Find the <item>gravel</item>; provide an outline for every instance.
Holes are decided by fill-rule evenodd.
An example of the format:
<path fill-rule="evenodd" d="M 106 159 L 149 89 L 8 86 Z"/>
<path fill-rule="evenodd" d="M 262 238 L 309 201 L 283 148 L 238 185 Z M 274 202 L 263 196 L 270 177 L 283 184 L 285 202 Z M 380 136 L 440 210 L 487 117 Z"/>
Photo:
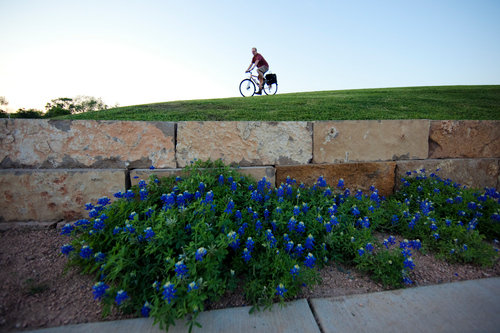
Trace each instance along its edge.
<path fill-rule="evenodd" d="M 18 230 L 14 229 L 0 232 L 0 305 L 0 331 L 11 332 L 83 323 L 131 318 L 131 316 L 113 312 L 106 319 L 102 319 L 102 311 L 98 302 L 93 299 L 92 288 L 95 281 L 91 275 L 82 275 L 77 267 L 66 268 L 67 258 L 60 253 L 60 247 L 67 242 L 66 238 L 59 235 L 55 229 L 45 230 Z M 412 256 L 416 266 L 409 277 L 415 282 L 412 287 L 474 279 L 500 276 L 500 264 L 498 260 L 492 268 L 483 268 L 467 264 L 451 264 L 437 259 L 432 256 L 417 252 Z M 305 287 L 299 298 L 318 298 L 377 292 L 390 289 L 374 282 L 366 275 L 349 266 L 332 262 L 319 272 L 323 283 L 311 289 Z M 234 293 L 227 293 L 222 299 L 207 306 L 207 310 L 220 309 L 247 305 L 240 286 Z M 389 235 L 377 234 L 381 240 Z M 396 237 L 398 244 L 403 238 Z"/>

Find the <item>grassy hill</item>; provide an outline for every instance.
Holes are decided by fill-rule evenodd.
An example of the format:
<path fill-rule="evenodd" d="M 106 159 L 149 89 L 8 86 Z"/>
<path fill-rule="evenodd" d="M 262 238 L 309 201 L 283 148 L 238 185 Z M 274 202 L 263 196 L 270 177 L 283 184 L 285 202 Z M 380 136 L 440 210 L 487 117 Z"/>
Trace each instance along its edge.
<path fill-rule="evenodd" d="M 493 86 L 444 86 L 328 91 L 282 94 L 271 96 L 256 96 L 248 98 L 242 97 L 219 99 L 180 101 L 122 107 L 96 112 L 91 112 L 63 117 L 59 119 L 125 120 L 152 121 L 298 121 L 396 119 L 471 120 L 500 120 L 500 85 Z"/>

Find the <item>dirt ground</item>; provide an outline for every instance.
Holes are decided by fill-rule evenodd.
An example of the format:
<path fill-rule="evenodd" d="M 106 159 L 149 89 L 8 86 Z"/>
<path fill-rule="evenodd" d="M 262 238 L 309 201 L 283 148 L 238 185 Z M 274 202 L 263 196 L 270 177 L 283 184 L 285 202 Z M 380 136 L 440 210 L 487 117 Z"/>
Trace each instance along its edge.
<path fill-rule="evenodd" d="M 5 332 L 19 331 L 81 323 L 131 318 L 115 312 L 103 320 L 101 316 L 101 309 L 99 303 L 93 299 L 92 288 L 94 281 L 90 275 L 81 275 L 77 267 L 65 271 L 66 257 L 60 254 L 60 247 L 68 241 L 54 229 L 48 230 L 22 230 L 0 231 L 0 331 Z M 498 260 L 493 267 L 484 269 L 473 265 L 451 264 L 414 251 L 413 259 L 416 266 L 410 277 L 414 282 L 413 287 L 442 283 L 500 276 L 500 264 Z M 312 290 L 305 288 L 300 298 L 311 298 L 330 297 L 383 291 L 384 288 L 353 268 L 332 263 L 322 269 L 320 273 L 323 282 Z M 217 302 L 209 305 L 207 310 L 248 305 L 240 293 L 236 292 L 225 296 Z M 397 244 L 403 239 L 397 238 Z M 387 235 L 380 235 L 381 239 Z"/>

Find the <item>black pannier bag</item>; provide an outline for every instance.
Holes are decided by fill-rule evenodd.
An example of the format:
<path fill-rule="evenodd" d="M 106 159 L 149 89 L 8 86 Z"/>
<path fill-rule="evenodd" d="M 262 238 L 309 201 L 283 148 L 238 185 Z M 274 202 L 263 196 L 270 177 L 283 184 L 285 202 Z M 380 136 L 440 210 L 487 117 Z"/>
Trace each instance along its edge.
<path fill-rule="evenodd" d="M 266 79 L 268 83 L 269 84 L 277 84 L 277 75 L 275 74 L 268 74 L 266 75 Z"/>

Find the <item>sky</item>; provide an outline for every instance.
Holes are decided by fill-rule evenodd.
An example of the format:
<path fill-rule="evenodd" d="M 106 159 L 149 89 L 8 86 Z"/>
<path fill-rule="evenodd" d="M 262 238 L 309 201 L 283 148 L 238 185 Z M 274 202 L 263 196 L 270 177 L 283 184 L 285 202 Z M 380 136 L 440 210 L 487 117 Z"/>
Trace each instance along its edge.
<path fill-rule="evenodd" d="M 130 0 L 0 0 L 0 96 L 5 96 L 10 112 L 21 108 L 42 110 L 52 99 L 82 95 L 100 98 L 109 106 L 123 106 L 182 100 L 239 97 L 238 87 L 252 58 L 251 48 L 256 47 L 270 65 L 270 71 L 278 75 L 278 93 L 373 88 L 448 85 L 500 85 L 500 0 L 494 0 L 393 0 L 266 1 L 214 0 L 210 1 Z"/>

